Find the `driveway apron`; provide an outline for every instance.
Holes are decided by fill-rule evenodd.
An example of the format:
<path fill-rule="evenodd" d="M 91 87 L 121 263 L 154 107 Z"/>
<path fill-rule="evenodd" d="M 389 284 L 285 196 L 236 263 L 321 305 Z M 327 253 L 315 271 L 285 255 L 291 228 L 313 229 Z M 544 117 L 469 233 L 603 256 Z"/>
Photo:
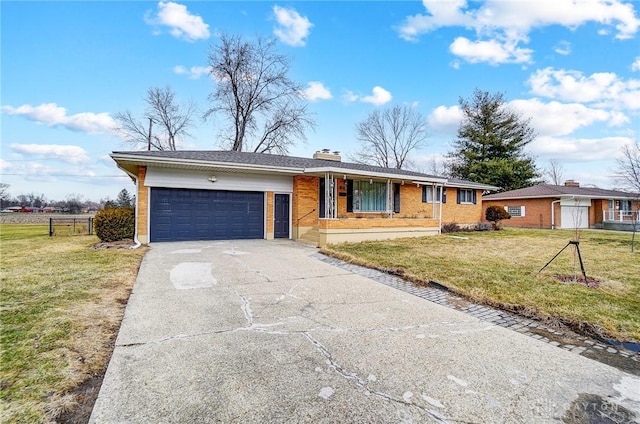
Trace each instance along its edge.
<path fill-rule="evenodd" d="M 640 418 L 640 379 L 630 374 L 373 281 L 314 258 L 314 248 L 286 240 L 255 240 L 247 241 L 153 243 L 143 262 L 133 289 L 105 378 L 91 417 L 90 423 L 252 423 L 421 422 L 452 423 L 637 422 Z"/>

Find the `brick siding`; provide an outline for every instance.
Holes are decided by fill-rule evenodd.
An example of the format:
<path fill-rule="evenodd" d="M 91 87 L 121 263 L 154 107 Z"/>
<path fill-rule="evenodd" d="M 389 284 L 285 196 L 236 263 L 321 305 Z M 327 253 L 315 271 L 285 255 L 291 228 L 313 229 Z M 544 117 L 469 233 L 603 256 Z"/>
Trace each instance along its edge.
<path fill-rule="evenodd" d="M 149 188 L 144 185 L 147 168 L 146 166 L 138 166 L 138 188 L 136 197 L 137 201 L 137 210 L 138 218 L 137 233 L 138 239 L 142 242 L 148 242 L 148 222 L 149 200 Z"/>

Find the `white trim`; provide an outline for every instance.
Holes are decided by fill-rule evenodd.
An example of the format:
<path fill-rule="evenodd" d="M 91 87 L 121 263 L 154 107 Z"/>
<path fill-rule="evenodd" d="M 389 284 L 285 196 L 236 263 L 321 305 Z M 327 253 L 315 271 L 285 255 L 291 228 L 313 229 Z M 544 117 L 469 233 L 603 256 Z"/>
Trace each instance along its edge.
<path fill-rule="evenodd" d="M 151 210 L 151 205 L 152 201 L 151 196 L 151 187 L 147 187 L 147 243 L 151 243 L 150 238 Z M 146 173 L 145 175 L 145 180 L 146 178 Z"/>
<path fill-rule="evenodd" d="M 341 175 L 352 175 L 358 177 L 376 177 L 386 179 L 394 179 L 398 180 L 407 179 L 405 180 L 415 179 L 414 183 L 424 184 L 426 182 L 430 183 L 433 182 L 438 182 L 445 183 L 447 180 L 443 178 L 433 177 L 428 177 L 422 178 L 418 176 L 411 175 L 395 174 L 361 170 L 356 170 L 347 168 L 329 167 L 320 167 L 318 168 L 306 168 L 302 171 L 306 174 L 321 173 L 333 173 Z"/>
<path fill-rule="evenodd" d="M 297 174 L 305 172 L 303 168 L 291 168 L 269 165 L 243 164 L 232 162 L 206 161 L 189 159 L 167 158 L 120 154 L 113 154 L 109 155 L 115 160 L 122 160 L 133 165 L 152 166 L 155 164 L 162 165 L 170 165 L 200 167 L 214 169 L 225 168 L 243 170 L 270 170 L 283 173 Z"/>
<path fill-rule="evenodd" d="M 268 237 L 268 221 L 267 223 L 268 215 L 268 192 L 264 190 L 263 195 L 263 239 L 267 239 Z M 274 239 L 275 237 L 275 225 L 274 227 Z M 274 206 L 275 204 L 275 193 L 274 195 Z"/>
<path fill-rule="evenodd" d="M 237 191 L 249 191 L 264 192 L 268 191 L 293 192 L 293 178 L 289 175 L 261 174 L 263 175 L 195 170 L 190 170 L 170 168 L 163 168 L 148 166 L 144 186 L 183 189 L 189 189 Z"/>

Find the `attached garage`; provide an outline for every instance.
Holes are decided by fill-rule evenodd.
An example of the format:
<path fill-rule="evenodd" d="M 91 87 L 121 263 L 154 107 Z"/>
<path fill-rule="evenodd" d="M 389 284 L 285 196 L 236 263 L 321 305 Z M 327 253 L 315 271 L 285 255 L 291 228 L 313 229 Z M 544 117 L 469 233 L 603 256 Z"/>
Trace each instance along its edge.
<path fill-rule="evenodd" d="M 265 221 L 264 214 L 264 192 L 212 190 L 170 188 L 152 187 L 150 193 L 150 242 L 204 240 L 245 239 L 260 239 L 265 237 L 264 226 Z"/>
<path fill-rule="evenodd" d="M 564 229 L 585 228 L 589 228 L 589 206 L 561 206 L 561 219 L 560 228 Z"/>

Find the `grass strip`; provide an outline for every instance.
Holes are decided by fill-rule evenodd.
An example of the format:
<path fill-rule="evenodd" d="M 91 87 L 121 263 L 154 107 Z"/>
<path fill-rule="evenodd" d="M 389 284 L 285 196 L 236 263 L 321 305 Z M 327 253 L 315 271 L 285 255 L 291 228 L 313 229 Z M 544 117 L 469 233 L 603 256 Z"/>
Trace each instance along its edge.
<path fill-rule="evenodd" d="M 0 421 L 20 423 L 50 422 L 77 406 L 78 400 L 72 390 L 102 371 L 110 355 L 114 336 L 117 331 L 145 249 L 93 249 L 93 245 L 99 241 L 95 236 L 48 237 L 48 225 L 36 224 L 2 224 L 0 228 L 1 255 L 0 276 L 0 322 L 1 326 L 0 399 L 2 406 Z"/>

